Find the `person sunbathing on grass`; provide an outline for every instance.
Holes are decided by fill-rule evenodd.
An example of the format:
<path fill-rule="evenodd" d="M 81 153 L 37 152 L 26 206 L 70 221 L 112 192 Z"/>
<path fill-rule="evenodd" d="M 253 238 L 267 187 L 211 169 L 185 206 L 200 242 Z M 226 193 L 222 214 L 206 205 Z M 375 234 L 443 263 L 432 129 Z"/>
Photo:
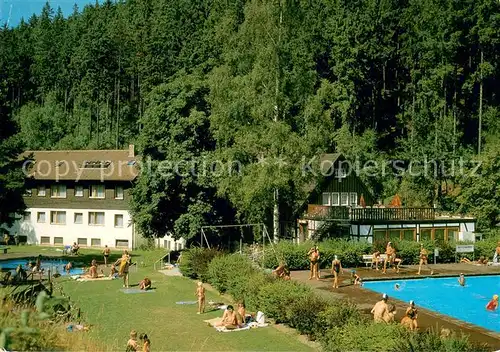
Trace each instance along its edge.
<path fill-rule="evenodd" d="M 91 266 L 87 275 L 84 276 L 87 278 L 94 279 L 98 278 L 97 265 L 96 261 L 94 260 L 92 260 Z"/>
<path fill-rule="evenodd" d="M 151 289 L 151 284 L 152 286 L 151 280 L 149 278 L 145 277 L 139 284 L 139 289 L 142 290 L 147 290 Z"/>
<path fill-rule="evenodd" d="M 222 321 L 214 325 L 217 327 L 224 327 L 228 329 L 235 329 L 238 327 L 237 314 L 234 310 L 233 306 L 232 305 L 228 305 L 222 317 Z"/>
<path fill-rule="evenodd" d="M 246 322 L 246 307 L 244 302 L 239 302 L 237 311 L 238 315 L 239 325 L 244 325 Z"/>

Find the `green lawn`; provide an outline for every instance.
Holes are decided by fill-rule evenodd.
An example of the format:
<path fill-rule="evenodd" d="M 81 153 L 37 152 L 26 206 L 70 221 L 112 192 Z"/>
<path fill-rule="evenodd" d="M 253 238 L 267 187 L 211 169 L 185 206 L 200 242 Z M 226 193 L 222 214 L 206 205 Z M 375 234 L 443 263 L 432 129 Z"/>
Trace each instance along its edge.
<path fill-rule="evenodd" d="M 153 282 L 156 292 L 139 294 L 125 294 L 119 291 L 122 286 L 122 280 L 87 282 L 78 282 L 60 277 L 59 282 L 68 296 L 81 308 L 85 320 L 94 326 L 88 336 L 97 341 L 109 350 L 120 350 L 125 348 L 129 333 L 133 328 L 140 333 L 147 333 L 151 340 L 153 350 L 251 350 L 280 351 L 304 351 L 312 349 L 299 341 L 296 335 L 284 333 L 271 326 L 253 330 L 229 333 L 219 333 L 202 321 L 220 316 L 223 311 L 218 311 L 197 315 L 195 305 L 175 305 L 177 301 L 194 301 L 195 282 L 181 277 L 169 277 L 154 271 L 151 264 L 165 252 L 157 249 L 157 251 L 133 251 L 133 261 L 143 263 L 145 267 L 139 267 L 138 272 L 130 273 L 130 284 L 137 284 L 144 276 L 148 276 Z M 13 253 L 20 252 L 48 255 L 59 253 L 47 248 L 39 247 L 13 247 Z M 99 251 L 83 250 L 83 259 L 90 260 L 94 255 L 99 260 Z M 213 292 L 207 292 L 207 300 L 225 301 Z"/>

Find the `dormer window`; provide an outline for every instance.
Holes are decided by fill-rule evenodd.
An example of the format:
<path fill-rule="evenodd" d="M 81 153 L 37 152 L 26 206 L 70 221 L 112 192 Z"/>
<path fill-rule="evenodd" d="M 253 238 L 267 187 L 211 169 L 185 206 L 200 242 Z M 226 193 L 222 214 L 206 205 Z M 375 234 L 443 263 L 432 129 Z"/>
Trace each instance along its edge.
<path fill-rule="evenodd" d="M 104 185 L 93 185 L 90 187 L 89 198 L 93 198 L 104 199 L 105 197 L 105 189 Z"/>
<path fill-rule="evenodd" d="M 110 166 L 111 162 L 109 161 L 102 161 L 98 160 L 96 161 L 84 161 L 82 167 L 82 168 L 91 169 L 100 169 L 107 168 Z"/>
<path fill-rule="evenodd" d="M 57 184 L 51 186 L 51 197 L 54 198 L 66 198 L 66 185 Z"/>

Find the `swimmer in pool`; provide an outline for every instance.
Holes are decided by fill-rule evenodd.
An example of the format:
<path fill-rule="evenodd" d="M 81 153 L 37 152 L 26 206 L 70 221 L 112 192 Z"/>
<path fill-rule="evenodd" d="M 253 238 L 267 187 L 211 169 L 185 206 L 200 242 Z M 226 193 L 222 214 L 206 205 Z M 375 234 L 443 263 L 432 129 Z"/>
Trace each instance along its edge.
<path fill-rule="evenodd" d="M 463 273 L 460 273 L 460 275 L 458 279 L 458 282 L 460 286 L 465 286 L 465 278 Z"/>
<path fill-rule="evenodd" d="M 401 284 L 397 283 L 394 285 L 394 289 L 398 291 L 400 290 L 400 285 Z"/>
<path fill-rule="evenodd" d="M 496 310 L 498 307 L 498 302 L 499 296 L 495 294 L 490 302 L 486 305 L 486 309 L 492 311 Z"/>

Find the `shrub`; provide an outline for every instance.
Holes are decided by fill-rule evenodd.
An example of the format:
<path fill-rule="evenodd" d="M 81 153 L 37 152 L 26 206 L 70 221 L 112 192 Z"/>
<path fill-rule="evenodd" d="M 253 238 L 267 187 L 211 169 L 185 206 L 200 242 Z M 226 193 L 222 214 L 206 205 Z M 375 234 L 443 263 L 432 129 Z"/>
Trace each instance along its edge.
<path fill-rule="evenodd" d="M 416 334 L 414 333 L 408 332 L 396 342 L 396 350 L 402 352 L 425 351 L 452 352 L 457 352 L 476 351 L 474 352 L 488 351 L 487 345 L 479 345 L 470 342 L 466 336 L 453 336 L 446 338 L 441 338 L 438 334 L 431 330 Z"/>
<path fill-rule="evenodd" d="M 181 262 L 179 268 L 182 274 L 193 279 L 200 279 L 203 281 L 207 281 L 208 277 L 208 265 L 212 259 L 223 254 L 222 252 L 216 249 L 212 249 L 195 247 L 188 250 L 183 251 Z"/>
<path fill-rule="evenodd" d="M 318 327 L 318 314 L 323 312 L 328 305 L 328 303 L 323 299 L 313 294 L 309 294 L 299 299 L 294 301 L 288 306 L 286 314 L 288 323 L 289 323 L 290 327 L 295 328 L 301 334 L 308 335 L 311 340 L 316 339 Z"/>
<path fill-rule="evenodd" d="M 360 323 L 366 321 L 367 318 L 363 315 L 354 303 L 346 300 L 336 300 L 333 302 L 329 303 L 325 310 L 319 313 L 316 323 L 317 325 L 317 331 L 319 335 L 324 335 L 329 328 L 338 328 L 350 323 Z"/>
<path fill-rule="evenodd" d="M 222 293 L 228 292 L 232 294 L 241 291 L 241 287 L 244 283 L 242 279 L 247 277 L 252 273 L 256 271 L 249 259 L 239 254 L 235 254 L 229 255 L 215 257 L 208 265 L 208 280 L 212 286 Z M 240 298 L 234 297 L 237 299 L 242 299 Z"/>
<path fill-rule="evenodd" d="M 288 323 L 287 309 L 293 302 L 299 300 L 308 295 L 312 295 L 312 291 L 308 286 L 292 281 L 274 280 L 261 287 L 259 291 L 258 309 L 264 312 L 267 316 L 275 319 L 277 323 Z"/>
<path fill-rule="evenodd" d="M 251 274 L 246 278 L 240 278 L 241 286 L 240 291 L 231 293 L 236 300 L 244 300 L 247 308 L 253 311 L 257 311 L 262 308 L 260 308 L 259 293 L 262 287 L 275 281 L 271 276 L 266 274 L 262 272 L 256 272 Z M 236 291 L 236 288 L 233 289 Z"/>
<path fill-rule="evenodd" d="M 343 351 L 397 351 L 396 347 L 398 340 L 407 332 L 400 325 L 392 324 L 368 323 L 358 323 L 351 322 L 341 327 L 334 327 L 328 330 L 325 334 L 320 337 L 320 341 L 324 351 L 340 352 Z"/>
<path fill-rule="evenodd" d="M 336 239 L 322 242 L 318 244 L 320 252 L 320 268 L 329 268 L 336 254 L 341 261 L 344 267 L 352 267 L 362 265 L 362 255 L 371 252 L 371 244 L 364 242 L 358 242 Z M 310 242 L 302 243 L 298 245 L 290 242 L 281 242 L 273 247 L 266 246 L 264 259 L 262 263 L 264 267 L 268 268 L 277 267 L 279 259 L 284 259 L 286 263 L 291 270 L 301 270 L 309 268 L 309 260 L 307 254 L 309 250 L 316 243 Z"/>

